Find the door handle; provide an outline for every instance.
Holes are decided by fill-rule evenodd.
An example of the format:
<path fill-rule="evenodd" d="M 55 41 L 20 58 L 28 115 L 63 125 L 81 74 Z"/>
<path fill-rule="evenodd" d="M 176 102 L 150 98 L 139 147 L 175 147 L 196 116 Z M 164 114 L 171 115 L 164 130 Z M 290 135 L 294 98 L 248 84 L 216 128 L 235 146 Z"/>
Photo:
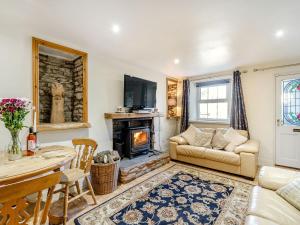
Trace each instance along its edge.
<path fill-rule="evenodd" d="M 282 120 L 281 119 L 277 119 L 276 122 L 277 122 L 277 126 L 282 126 L 283 124 Z"/>
<path fill-rule="evenodd" d="M 300 129 L 295 129 L 297 128 L 293 129 L 293 132 L 300 132 Z"/>

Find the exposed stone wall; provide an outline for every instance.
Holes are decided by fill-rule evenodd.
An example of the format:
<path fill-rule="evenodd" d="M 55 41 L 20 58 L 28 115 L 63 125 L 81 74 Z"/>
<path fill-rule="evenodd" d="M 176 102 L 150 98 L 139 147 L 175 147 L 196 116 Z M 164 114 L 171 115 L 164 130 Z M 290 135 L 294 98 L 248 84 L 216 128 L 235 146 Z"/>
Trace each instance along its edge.
<path fill-rule="evenodd" d="M 83 120 L 83 66 L 82 57 L 80 57 L 74 60 L 74 89 L 73 108 L 73 121 L 76 122 L 82 122 Z"/>
<path fill-rule="evenodd" d="M 76 67 L 74 62 L 79 60 L 78 59 L 71 61 L 46 55 L 40 54 L 39 57 L 39 93 L 40 123 L 49 123 L 50 121 L 52 100 L 51 91 L 51 86 L 53 82 L 58 82 L 62 84 L 64 88 L 64 108 L 65 122 L 77 121 L 81 121 L 82 113 L 80 117 L 74 107 L 79 108 L 78 106 L 80 103 L 74 93 L 79 93 L 79 89 L 82 88 L 83 83 L 78 81 L 75 85 L 75 76 L 76 78 L 78 73 L 76 70 L 81 71 L 76 69 L 80 63 L 77 62 Z M 81 109 L 82 107 L 82 99 L 81 101 Z M 74 121 L 74 114 L 76 119 Z M 75 100 L 77 102 L 74 104 Z M 76 111 L 76 115 L 74 112 Z"/>

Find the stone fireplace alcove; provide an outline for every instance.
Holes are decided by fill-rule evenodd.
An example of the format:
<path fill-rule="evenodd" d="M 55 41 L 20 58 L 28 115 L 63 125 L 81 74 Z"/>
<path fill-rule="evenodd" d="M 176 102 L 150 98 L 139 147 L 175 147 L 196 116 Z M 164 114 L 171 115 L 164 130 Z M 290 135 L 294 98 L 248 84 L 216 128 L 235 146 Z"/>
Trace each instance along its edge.
<path fill-rule="evenodd" d="M 48 130 L 80 128 L 90 127 L 87 116 L 87 71 L 87 53 L 35 38 L 33 38 L 33 57 L 34 97 L 34 106 L 36 107 L 38 128 L 39 131 Z"/>

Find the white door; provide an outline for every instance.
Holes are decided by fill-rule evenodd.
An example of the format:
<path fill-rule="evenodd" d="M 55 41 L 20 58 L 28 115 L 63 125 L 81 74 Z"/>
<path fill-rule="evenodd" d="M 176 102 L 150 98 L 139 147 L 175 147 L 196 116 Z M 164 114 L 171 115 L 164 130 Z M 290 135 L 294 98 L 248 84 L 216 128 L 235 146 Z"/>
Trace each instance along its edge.
<path fill-rule="evenodd" d="M 300 168 L 300 73 L 295 75 L 281 76 L 276 77 L 276 164 L 289 167 Z"/>

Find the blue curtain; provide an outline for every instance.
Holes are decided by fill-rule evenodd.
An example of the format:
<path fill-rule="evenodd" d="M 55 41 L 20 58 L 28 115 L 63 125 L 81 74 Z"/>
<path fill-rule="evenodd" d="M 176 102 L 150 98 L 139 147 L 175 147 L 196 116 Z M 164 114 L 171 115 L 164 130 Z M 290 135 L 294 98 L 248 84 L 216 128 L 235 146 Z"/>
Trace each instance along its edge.
<path fill-rule="evenodd" d="M 181 121 L 180 132 L 183 132 L 188 128 L 189 124 L 189 102 L 190 88 L 190 84 L 189 80 L 185 79 L 187 80 L 183 80 L 183 89 L 182 100 L 182 104 Z"/>
<path fill-rule="evenodd" d="M 233 76 L 232 98 L 231 117 L 230 122 L 230 126 L 234 128 L 235 129 L 243 130 L 247 130 L 248 132 L 248 124 L 245 107 L 243 93 L 241 81 L 241 75 L 240 71 L 234 71 Z"/>

